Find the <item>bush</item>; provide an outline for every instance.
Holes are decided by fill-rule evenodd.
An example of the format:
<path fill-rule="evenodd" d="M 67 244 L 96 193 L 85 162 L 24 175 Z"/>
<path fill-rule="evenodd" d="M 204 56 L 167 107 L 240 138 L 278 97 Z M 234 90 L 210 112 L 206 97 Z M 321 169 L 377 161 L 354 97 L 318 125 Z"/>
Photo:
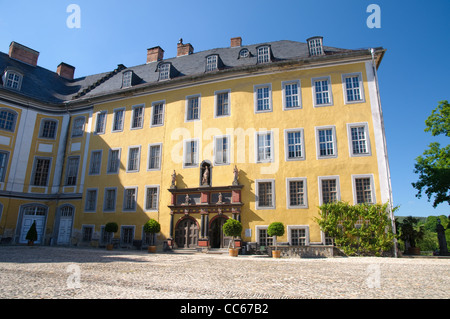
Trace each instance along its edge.
<path fill-rule="evenodd" d="M 336 246 L 340 248 L 348 255 L 360 255 L 379 256 L 386 252 L 390 252 L 394 245 L 394 233 L 393 235 L 391 220 L 388 213 L 388 204 L 364 204 L 352 205 L 342 202 L 334 202 L 321 205 L 319 214 L 322 219 L 316 219 L 321 229 L 328 236 L 334 238 Z"/>
<path fill-rule="evenodd" d="M 274 222 L 270 224 L 267 231 L 269 237 L 270 236 L 283 236 L 285 231 L 284 229 L 284 225 L 280 222 Z"/>
<path fill-rule="evenodd" d="M 147 221 L 145 225 L 144 223 L 144 232 L 147 233 L 154 234 L 160 232 L 160 225 L 156 220 L 152 219 L 151 219 Z"/>
<path fill-rule="evenodd" d="M 223 227 L 223 231 L 226 236 L 231 236 L 232 238 L 232 244 L 233 248 L 235 247 L 234 238 L 240 236 L 242 232 L 242 224 L 237 220 L 230 218 L 224 223 Z"/>
<path fill-rule="evenodd" d="M 27 233 L 26 238 L 27 240 L 32 242 L 36 241 L 38 237 L 36 225 L 35 221 L 33 221 L 33 223 Z"/>
<path fill-rule="evenodd" d="M 114 233 L 118 231 L 118 224 L 114 222 L 110 222 L 105 225 L 105 232 L 110 233 Z"/>

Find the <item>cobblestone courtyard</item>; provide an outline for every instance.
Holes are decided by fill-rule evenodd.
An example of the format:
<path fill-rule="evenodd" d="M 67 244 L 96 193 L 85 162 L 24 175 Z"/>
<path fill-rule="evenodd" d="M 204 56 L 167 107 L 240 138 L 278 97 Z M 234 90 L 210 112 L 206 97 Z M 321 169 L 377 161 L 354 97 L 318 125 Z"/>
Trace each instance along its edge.
<path fill-rule="evenodd" d="M 385 258 L 365 257 L 314 259 L 273 259 L 266 256 L 240 256 L 235 258 L 220 254 L 188 253 L 163 253 L 149 254 L 144 251 L 133 251 L 50 247 L 2 246 L 0 250 L 0 295 L 2 299 L 116 299 L 174 299 L 264 299 L 304 298 L 353 299 L 392 299 L 412 298 L 417 299 L 450 299 L 450 259 L 424 258 Z"/>

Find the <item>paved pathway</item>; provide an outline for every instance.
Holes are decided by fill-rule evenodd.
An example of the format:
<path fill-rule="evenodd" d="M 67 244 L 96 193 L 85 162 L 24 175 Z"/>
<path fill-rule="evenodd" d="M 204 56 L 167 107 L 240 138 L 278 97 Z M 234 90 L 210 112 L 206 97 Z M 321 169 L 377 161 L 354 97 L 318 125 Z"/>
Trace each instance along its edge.
<path fill-rule="evenodd" d="M 0 246 L 0 295 L 2 299 L 64 299 L 68 298 L 89 299 L 109 299 L 113 298 L 130 299 L 173 299 L 254 299 L 315 298 L 340 299 L 379 298 L 450 299 L 450 259 L 426 258 L 389 258 L 363 257 L 316 259 L 274 259 L 262 256 L 240 256 L 236 258 L 225 255 L 200 253 L 192 254 L 165 253 L 149 254 L 144 251 L 136 251 L 48 247 Z"/>

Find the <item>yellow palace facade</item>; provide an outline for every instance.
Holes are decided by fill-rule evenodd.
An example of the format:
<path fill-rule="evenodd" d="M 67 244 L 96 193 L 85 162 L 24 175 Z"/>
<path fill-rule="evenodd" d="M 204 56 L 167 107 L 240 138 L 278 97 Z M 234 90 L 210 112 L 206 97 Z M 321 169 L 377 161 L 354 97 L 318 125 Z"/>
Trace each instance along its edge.
<path fill-rule="evenodd" d="M 146 63 L 131 68 L 120 64 L 113 71 L 74 79 L 74 67 L 62 62 L 55 72 L 39 67 L 37 63 L 39 52 L 15 42 L 11 43 L 9 53 L 0 53 L 0 236 L 4 243 L 24 244 L 26 234 L 32 222 L 36 221 L 40 245 L 102 245 L 105 240 L 104 225 L 115 221 L 120 227 L 114 237 L 119 246 L 147 245 L 154 240 L 160 248 L 225 248 L 229 240 L 220 228 L 228 218 L 239 219 L 243 224 L 242 242 L 269 246 L 273 241 L 267 234 L 267 225 L 276 221 L 285 224 L 286 234 L 277 240 L 292 245 L 324 245 L 330 243 L 316 222 L 320 204 L 339 199 L 355 204 L 360 202 L 379 203 L 392 202 L 383 122 L 376 73 L 385 51 L 381 48 L 352 50 L 323 46 L 323 37 L 312 37 L 304 42 L 280 41 L 244 46 L 241 38 L 232 38 L 229 47 L 196 52 L 191 44 L 177 43 L 177 57 L 165 59 L 162 47 L 148 48 Z M 152 239 L 143 232 L 143 226 L 151 217 L 160 223 L 161 231 Z"/>

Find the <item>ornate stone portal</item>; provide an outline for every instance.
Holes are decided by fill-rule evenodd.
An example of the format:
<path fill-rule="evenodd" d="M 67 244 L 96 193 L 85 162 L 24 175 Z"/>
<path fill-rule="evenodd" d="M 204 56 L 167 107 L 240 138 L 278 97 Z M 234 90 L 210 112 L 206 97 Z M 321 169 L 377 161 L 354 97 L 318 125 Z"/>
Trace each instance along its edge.
<path fill-rule="evenodd" d="M 221 227 L 227 218 L 232 218 L 240 221 L 241 209 L 243 205 L 241 198 L 241 191 L 244 186 L 237 183 L 237 176 L 236 172 L 233 185 L 223 186 L 211 186 L 211 164 L 203 162 L 200 168 L 200 187 L 178 189 L 174 186 L 167 190 L 171 193 L 170 214 L 171 214 L 170 229 L 170 237 L 168 241 L 170 247 L 187 248 L 199 248 L 222 247 L 228 239 L 224 237 Z"/>

